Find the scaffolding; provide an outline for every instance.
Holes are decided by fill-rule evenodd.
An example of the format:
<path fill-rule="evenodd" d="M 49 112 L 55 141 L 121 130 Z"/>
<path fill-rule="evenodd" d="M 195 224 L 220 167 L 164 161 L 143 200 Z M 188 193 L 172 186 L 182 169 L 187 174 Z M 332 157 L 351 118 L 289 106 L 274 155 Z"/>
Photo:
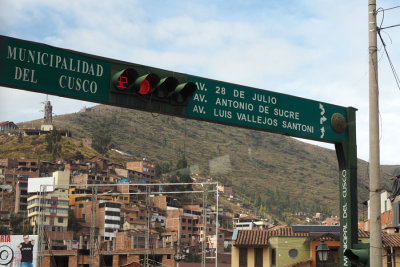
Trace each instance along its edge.
<path fill-rule="evenodd" d="M 205 267 L 207 259 L 211 259 L 215 261 L 215 267 L 218 267 L 218 234 L 219 224 L 218 220 L 219 202 L 218 183 L 210 182 L 202 183 L 165 183 L 143 184 L 123 184 L 123 186 L 142 188 L 145 187 L 145 190 L 127 193 L 98 190 L 102 187 L 116 187 L 120 184 L 80 184 L 58 185 L 54 186 L 54 189 L 67 187 L 91 188 L 91 193 L 80 193 L 74 194 L 68 193 L 69 197 L 73 196 L 78 197 L 87 197 L 91 199 L 90 228 L 90 232 L 89 241 L 86 248 L 90 251 L 90 258 L 89 267 L 96 267 L 94 259 L 96 255 L 101 256 L 101 249 L 96 236 L 96 228 L 95 224 L 96 218 L 97 203 L 100 198 L 106 196 L 141 195 L 145 195 L 146 213 L 145 242 L 144 257 L 142 262 L 145 267 L 156 266 L 156 262 L 150 259 L 153 249 L 150 244 L 151 222 L 151 212 L 150 197 L 157 195 L 194 194 L 202 194 L 202 213 L 203 233 L 201 241 L 201 261 L 202 267 Z M 39 214 L 37 223 L 38 245 L 39 251 L 37 267 L 41 265 L 47 243 L 47 249 L 50 256 L 53 257 L 50 238 L 46 234 L 46 230 L 44 224 L 46 216 L 45 201 L 47 192 L 47 185 L 41 185 L 39 195 Z M 207 249 L 210 238 L 207 229 L 208 217 L 213 214 L 215 215 L 215 249 Z M 181 259 L 183 259 L 180 240 L 182 235 L 178 231 L 175 259 L 178 266 Z M 169 191 L 163 191 L 164 187 L 173 188 L 179 188 L 182 186 L 192 186 L 193 190 Z M 213 213 L 209 207 L 209 195 L 215 195 L 215 210 Z M 171 245 L 175 242 L 171 239 Z M 56 196 L 53 192 L 51 196 Z M 180 223 L 178 228 L 180 232 Z M 159 188 L 154 190 L 151 188 Z M 158 265 L 163 265 L 159 262 Z"/>

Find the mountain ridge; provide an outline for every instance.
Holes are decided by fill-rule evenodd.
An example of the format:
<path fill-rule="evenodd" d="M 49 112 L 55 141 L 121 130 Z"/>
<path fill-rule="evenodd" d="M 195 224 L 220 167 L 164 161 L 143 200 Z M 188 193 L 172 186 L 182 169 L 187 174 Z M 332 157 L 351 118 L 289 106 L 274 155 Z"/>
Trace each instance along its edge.
<path fill-rule="evenodd" d="M 107 153 L 110 158 L 121 163 L 125 160 L 146 158 L 155 163 L 170 162 L 175 163 L 185 155 L 189 165 L 199 164 L 199 175 L 232 185 L 234 193 L 242 199 L 244 203 L 261 213 L 273 214 L 283 221 L 287 220 L 293 214 L 300 212 L 323 212 L 329 215 L 339 215 L 339 179 L 338 166 L 335 151 L 307 143 L 282 135 L 198 121 L 103 105 L 92 107 L 90 112 L 83 112 L 54 116 L 53 123 L 57 129 L 69 129 L 72 133 L 72 139 L 77 141 L 79 146 L 83 138 L 90 138 L 100 123 L 112 133 L 112 147 L 132 155 L 134 157 L 119 156 L 115 153 Z M 363 216 L 361 203 L 368 199 L 368 163 L 358 159 L 358 191 L 359 217 Z M 387 189 L 391 188 L 391 177 L 400 171 L 400 166 L 388 165 L 381 168 L 382 185 Z M 40 128 L 41 120 L 19 123 L 20 128 L 26 125 Z M 0 155 L 4 158 L 5 154 L 0 151 Z"/>

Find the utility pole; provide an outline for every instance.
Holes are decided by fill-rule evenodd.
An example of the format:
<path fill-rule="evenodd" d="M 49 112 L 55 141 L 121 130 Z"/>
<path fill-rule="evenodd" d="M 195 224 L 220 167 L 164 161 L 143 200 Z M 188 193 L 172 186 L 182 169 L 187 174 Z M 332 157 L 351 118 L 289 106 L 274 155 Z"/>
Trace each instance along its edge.
<path fill-rule="evenodd" d="M 378 88 L 377 47 L 376 0 L 369 0 L 368 5 L 368 18 L 369 40 L 369 146 L 370 166 L 369 164 L 370 186 L 370 266 L 378 267 L 382 267 L 382 251 L 381 228 L 381 216 L 380 191 L 381 189 L 379 185 L 380 165 L 379 134 L 379 95 Z"/>
<path fill-rule="evenodd" d="M 202 214 L 203 218 L 203 231 L 202 250 L 202 256 L 201 267 L 205 267 L 206 265 L 206 259 L 207 239 L 207 197 L 208 191 L 207 184 L 202 184 L 203 188 L 203 210 Z"/>
<path fill-rule="evenodd" d="M 89 244 L 90 248 L 90 267 L 94 267 L 95 265 L 94 261 L 95 259 L 95 247 L 96 245 L 95 240 L 96 216 L 95 216 L 98 205 L 97 203 L 98 201 L 98 195 L 97 197 L 98 191 L 98 187 L 99 186 L 93 185 L 92 189 L 91 206 L 91 215 L 90 234 Z"/>

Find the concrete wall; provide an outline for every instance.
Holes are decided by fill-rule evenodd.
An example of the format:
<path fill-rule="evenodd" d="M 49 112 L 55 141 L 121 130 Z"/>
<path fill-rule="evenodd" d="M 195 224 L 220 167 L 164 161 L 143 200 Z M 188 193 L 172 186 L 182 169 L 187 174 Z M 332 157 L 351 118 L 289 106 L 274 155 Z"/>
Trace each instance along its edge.
<path fill-rule="evenodd" d="M 274 248 L 276 249 L 276 265 L 277 267 L 286 265 L 297 262 L 301 260 L 306 259 L 311 257 L 310 251 L 310 245 L 307 241 L 307 237 L 271 237 L 269 240 L 271 249 Z M 297 250 L 297 256 L 293 258 L 289 256 L 289 252 L 292 248 Z"/>

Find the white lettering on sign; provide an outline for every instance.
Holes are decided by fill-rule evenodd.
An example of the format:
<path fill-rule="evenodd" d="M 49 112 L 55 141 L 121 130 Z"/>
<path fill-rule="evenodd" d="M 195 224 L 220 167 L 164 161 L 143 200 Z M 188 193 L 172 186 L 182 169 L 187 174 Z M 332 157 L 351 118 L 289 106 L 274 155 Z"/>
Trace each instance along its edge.
<path fill-rule="evenodd" d="M 194 105 L 193 112 L 195 112 L 201 114 L 205 114 L 204 107 L 202 106 Z"/>
<path fill-rule="evenodd" d="M 21 68 L 17 66 L 16 66 L 15 70 L 15 74 L 14 79 L 17 80 L 21 80 L 26 82 L 35 83 L 36 85 L 37 81 L 35 77 L 35 70 L 33 69 Z"/>
<path fill-rule="evenodd" d="M 269 104 L 276 104 L 277 102 L 277 101 L 276 97 L 267 96 L 263 94 L 255 93 L 254 94 L 251 100 L 261 102 Z"/>
<path fill-rule="evenodd" d="M 103 76 L 104 72 L 103 66 L 99 64 L 93 64 L 86 61 L 72 58 L 68 58 L 39 51 L 31 50 L 23 48 L 14 47 L 8 46 L 7 59 L 11 59 L 17 61 L 24 62 L 32 64 L 41 65 L 68 71 L 91 75 L 94 76 L 99 77 Z"/>
<path fill-rule="evenodd" d="M 216 90 L 216 94 L 220 94 L 225 95 L 226 93 L 226 89 L 223 87 L 218 87 L 217 85 Z"/>
<path fill-rule="evenodd" d="M 299 123 L 286 121 L 282 121 L 282 127 L 286 129 L 289 129 L 304 132 L 310 133 L 314 133 L 314 126 L 307 125 Z"/>
<path fill-rule="evenodd" d="M 189 108 L 189 112 L 199 115 L 207 113 L 209 119 L 215 119 L 222 122 L 227 123 L 239 124 L 245 127 L 255 127 L 283 131 L 284 133 L 293 134 L 297 136 L 310 136 L 314 138 L 324 138 L 328 129 L 324 125 L 329 121 L 327 116 L 319 116 L 321 109 L 325 113 L 324 106 L 317 102 L 317 106 L 303 107 L 292 101 L 287 101 L 285 97 L 282 97 L 272 92 L 256 90 L 238 85 L 225 84 L 212 81 L 194 81 L 197 86 L 197 90 L 192 97 L 193 105 Z M 316 108 L 316 112 L 310 112 L 308 111 Z"/>
<path fill-rule="evenodd" d="M 237 119 L 240 121 L 248 122 L 265 125 L 274 126 L 276 127 L 278 125 L 278 121 L 275 119 L 265 117 L 261 116 L 253 115 L 237 112 Z"/>
<path fill-rule="evenodd" d="M 275 108 L 274 111 L 274 115 L 276 116 L 283 117 L 291 119 L 299 120 L 299 112 L 297 112 Z"/>
<path fill-rule="evenodd" d="M 268 106 L 264 106 L 260 105 L 259 108 L 259 112 L 262 113 L 269 114 L 269 107 Z"/>
<path fill-rule="evenodd" d="M 347 223 L 343 225 L 342 230 L 343 249 L 344 252 L 348 247 L 348 228 Z M 344 266 L 348 266 L 348 258 L 344 256 Z"/>
<path fill-rule="evenodd" d="M 207 100 L 205 100 L 205 95 L 197 94 L 197 92 L 194 96 L 193 100 L 194 100 L 207 103 Z"/>
<path fill-rule="evenodd" d="M 41 51 L 37 51 L 24 48 L 14 47 L 9 45 L 7 48 L 7 59 L 30 64 L 34 67 L 38 65 L 70 72 L 88 75 L 88 77 L 75 77 L 72 75 L 61 74 L 58 79 L 58 84 L 60 88 L 91 94 L 96 94 L 98 90 L 97 82 L 90 79 L 90 75 L 97 78 L 104 76 L 104 67 L 100 64 L 95 64 L 82 60 L 48 53 Z M 16 66 L 15 69 L 14 80 L 38 84 L 37 78 L 35 75 L 35 69 L 27 68 Z M 39 78 L 43 77 L 45 75 L 41 75 Z"/>
<path fill-rule="evenodd" d="M 343 199 L 342 198 L 342 203 L 344 203 L 341 208 L 341 219 L 347 219 L 348 215 L 348 204 L 346 200 L 347 194 L 347 171 L 345 170 L 340 171 L 342 186 L 342 190 L 341 195 Z M 344 222 L 344 220 L 341 220 L 342 228 L 342 233 L 343 251 L 345 251 L 348 247 L 348 227 L 347 222 Z M 344 265 L 348 267 L 348 258 L 344 256 Z"/>
<path fill-rule="evenodd" d="M 70 90 L 74 90 L 79 91 L 81 90 L 86 93 L 90 92 L 91 94 L 95 94 L 97 91 L 97 84 L 95 81 L 83 80 L 81 78 L 77 78 L 69 76 L 61 75 L 59 80 L 59 84 L 62 89 L 68 88 Z"/>
<path fill-rule="evenodd" d="M 245 98 L 244 93 L 244 91 L 240 91 L 236 89 L 233 90 L 233 95 L 234 97 L 238 97 L 243 99 Z"/>
<path fill-rule="evenodd" d="M 238 109 L 248 111 L 253 111 L 254 109 L 254 107 L 252 103 L 243 102 L 235 100 L 228 99 L 222 98 L 217 98 L 215 104 L 220 106 Z"/>
<path fill-rule="evenodd" d="M 230 111 L 219 109 L 215 109 L 214 107 L 214 114 L 213 112 L 214 117 L 218 117 L 232 119 L 232 112 Z"/>
<path fill-rule="evenodd" d="M 207 88 L 205 87 L 205 83 L 202 83 L 196 82 L 196 85 L 199 90 L 203 91 L 207 91 Z"/>
<path fill-rule="evenodd" d="M 347 174 L 346 170 L 342 170 L 341 174 L 342 176 L 342 197 L 345 198 L 347 197 Z"/>

